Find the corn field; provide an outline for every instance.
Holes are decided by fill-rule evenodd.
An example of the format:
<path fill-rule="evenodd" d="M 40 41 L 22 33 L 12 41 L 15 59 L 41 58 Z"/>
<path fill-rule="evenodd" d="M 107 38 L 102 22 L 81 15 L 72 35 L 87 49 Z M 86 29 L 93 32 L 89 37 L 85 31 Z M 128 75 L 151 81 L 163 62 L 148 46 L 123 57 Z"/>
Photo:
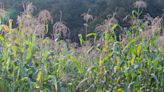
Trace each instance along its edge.
<path fill-rule="evenodd" d="M 52 23 L 52 17 L 49 11 L 45 10 L 41 11 L 37 16 L 32 16 L 33 7 L 32 3 L 24 6 L 24 12 L 18 15 L 17 22 L 18 26 L 14 28 L 12 19 L 9 19 L 7 24 L 0 23 L 0 92 L 164 92 L 164 38 L 163 17 L 156 17 L 154 18 L 149 15 L 145 15 L 143 19 L 140 19 L 140 13 L 139 8 L 143 8 L 147 5 L 139 6 L 137 2 L 136 5 L 137 9 L 138 7 L 138 11 L 132 11 L 132 14 L 126 17 L 125 21 L 129 21 L 132 25 L 128 28 L 125 28 L 119 25 L 114 15 L 105 20 L 95 28 L 96 32 L 88 32 L 89 22 L 95 18 L 88 12 L 81 15 L 86 23 L 84 24 L 85 30 L 84 29 L 85 36 L 79 33 L 79 44 L 69 41 L 69 36 L 70 30 L 62 20 L 61 16 L 60 21 L 56 22 L 53 26 L 53 30 L 51 34 L 52 38 L 44 36 L 50 31 L 49 27 L 49 23 Z M 115 33 L 118 27 L 123 31 L 118 37 Z M 5 10 L 0 10 L 0 18 L 4 14 Z M 63 40 L 60 40 L 60 37 L 63 37 Z M 118 42 L 117 38 L 121 39 Z M 0 19 L 3 21 L 3 18 Z"/>

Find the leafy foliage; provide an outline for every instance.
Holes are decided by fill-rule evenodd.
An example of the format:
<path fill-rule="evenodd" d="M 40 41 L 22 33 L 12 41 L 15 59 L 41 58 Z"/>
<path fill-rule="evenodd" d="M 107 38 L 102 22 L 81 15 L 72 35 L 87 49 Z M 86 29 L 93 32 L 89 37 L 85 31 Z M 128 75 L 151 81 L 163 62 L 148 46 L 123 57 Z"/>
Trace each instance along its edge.
<path fill-rule="evenodd" d="M 24 10 L 23 9 L 22 5 L 29 2 L 32 2 L 35 6 L 34 11 L 35 9 L 34 15 L 35 15 L 40 11 L 45 9 L 49 10 L 53 17 L 54 22 L 55 21 L 59 21 L 59 17 L 60 15 L 59 11 L 62 11 L 63 13 L 63 21 L 67 22 L 65 23 L 70 29 L 71 30 L 70 37 L 72 41 L 78 41 L 78 34 L 81 33 L 85 34 L 84 32 L 80 32 L 84 30 L 83 25 L 84 22 L 82 18 L 80 15 L 85 12 L 89 9 L 91 10 L 90 13 L 94 16 L 94 20 L 91 22 L 89 24 L 88 32 L 93 32 L 96 25 L 100 23 L 105 19 L 112 14 L 116 12 L 116 17 L 119 21 L 119 24 L 124 26 L 128 26 L 128 23 L 122 21 L 124 17 L 125 17 L 131 13 L 131 12 L 134 8 L 134 2 L 138 0 L 15 0 L 17 1 L 11 0 L 1 0 L 1 1 L 5 8 L 10 10 L 10 15 L 12 15 L 8 17 L 13 17 L 14 19 L 18 18 L 15 16 Z M 161 10 L 164 9 L 164 4 L 163 0 L 145 0 L 145 1 L 147 4 L 147 9 L 145 9 L 143 10 L 143 14 L 149 13 L 150 15 L 154 17 L 157 16 L 162 15 L 163 11 Z"/>

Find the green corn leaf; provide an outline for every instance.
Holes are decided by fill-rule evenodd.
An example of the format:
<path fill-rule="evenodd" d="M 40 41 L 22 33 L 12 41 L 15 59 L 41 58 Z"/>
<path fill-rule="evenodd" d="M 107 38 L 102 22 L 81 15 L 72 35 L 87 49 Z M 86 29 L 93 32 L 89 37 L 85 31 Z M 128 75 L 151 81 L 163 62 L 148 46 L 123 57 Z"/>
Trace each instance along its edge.
<path fill-rule="evenodd" d="M 84 41 L 82 35 L 82 34 L 77 35 L 79 36 L 80 44 L 82 45 Z"/>
<path fill-rule="evenodd" d="M 5 40 L 3 36 L 1 34 L 0 36 L 0 40 L 4 42 Z"/>
<path fill-rule="evenodd" d="M 42 77 L 42 75 L 41 71 L 39 71 L 37 77 L 36 81 L 37 79 L 37 81 L 41 81 Z"/>
<path fill-rule="evenodd" d="M 123 50 L 123 52 L 127 50 L 130 46 L 140 39 L 141 38 L 137 37 L 135 38 L 128 43 Z"/>
<path fill-rule="evenodd" d="M 71 59 L 76 65 L 78 69 L 79 74 L 80 73 L 83 73 L 83 70 L 80 63 L 79 62 L 75 57 L 72 57 Z"/>

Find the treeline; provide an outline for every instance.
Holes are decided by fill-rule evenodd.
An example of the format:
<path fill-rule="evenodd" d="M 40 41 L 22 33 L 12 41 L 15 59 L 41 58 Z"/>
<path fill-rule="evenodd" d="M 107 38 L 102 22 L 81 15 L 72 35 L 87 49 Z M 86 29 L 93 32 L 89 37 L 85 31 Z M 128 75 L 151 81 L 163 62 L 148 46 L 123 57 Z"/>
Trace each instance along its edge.
<path fill-rule="evenodd" d="M 79 33 L 83 33 L 79 30 L 83 30 L 85 21 L 83 19 L 81 15 L 83 13 L 88 11 L 88 9 L 90 10 L 90 14 L 92 14 L 94 18 L 89 24 L 90 25 L 89 29 L 90 31 L 94 31 L 95 26 L 98 24 L 103 23 L 101 22 L 109 16 L 110 16 L 114 13 L 116 13 L 116 16 L 115 16 L 118 21 L 120 25 L 124 26 L 128 26 L 121 20 L 124 18 L 129 14 L 131 14 L 132 10 L 134 10 L 134 2 L 139 1 L 137 0 L 1 0 L 1 2 L 4 6 L 9 12 L 9 17 L 15 18 L 16 20 L 17 15 L 21 13 L 22 10 L 23 12 L 23 4 L 31 2 L 35 5 L 34 10 L 34 15 L 37 15 L 40 10 L 46 9 L 50 11 L 53 17 L 54 22 L 55 21 L 59 21 L 60 17 L 60 11 L 62 11 L 62 21 L 70 28 L 71 32 L 71 36 L 75 36 Z M 162 0 L 144 0 L 147 4 L 147 8 L 143 9 L 143 14 L 149 13 L 152 16 L 161 16 L 163 12 L 164 6 L 164 1 Z M 74 40 L 76 39 L 71 38 Z"/>

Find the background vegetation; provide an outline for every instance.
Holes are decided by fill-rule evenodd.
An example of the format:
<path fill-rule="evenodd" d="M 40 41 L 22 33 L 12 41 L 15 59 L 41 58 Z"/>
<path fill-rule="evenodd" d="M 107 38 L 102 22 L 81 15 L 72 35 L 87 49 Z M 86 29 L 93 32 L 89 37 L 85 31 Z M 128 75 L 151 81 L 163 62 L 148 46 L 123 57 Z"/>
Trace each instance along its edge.
<path fill-rule="evenodd" d="M 122 19 L 126 16 L 131 13 L 131 11 L 135 9 L 133 6 L 134 6 L 134 2 L 138 0 L 1 0 L 1 1 L 4 5 L 5 9 L 9 9 L 8 10 L 10 13 L 9 17 L 13 19 L 13 18 L 16 19 L 18 14 L 23 11 L 23 9 L 22 4 L 31 2 L 35 5 L 34 12 L 33 12 L 35 16 L 39 11 L 46 9 L 50 11 L 53 17 L 54 22 L 59 20 L 60 12 L 59 13 L 60 9 L 63 13 L 63 16 L 62 21 L 64 21 L 71 31 L 71 40 L 77 42 L 78 37 L 77 36 L 78 34 L 84 32 L 81 30 L 84 30 L 84 25 L 83 27 L 84 22 L 81 16 L 82 13 L 87 12 L 88 9 L 90 9 L 90 13 L 94 16 L 94 19 L 91 23 L 90 21 L 90 26 L 89 31 L 92 32 L 93 32 L 96 25 L 102 23 L 103 20 L 107 18 L 107 16 L 112 15 L 115 11 L 117 14 L 116 13 L 117 16 L 116 17 L 119 22 L 120 25 L 124 26 L 128 26 L 127 24 L 122 21 Z M 164 1 L 162 0 L 145 0 L 145 3 L 146 1 L 148 7 L 145 10 L 144 8 L 143 14 L 149 13 L 152 17 L 158 16 L 162 16 L 163 11 L 161 10 L 164 9 Z"/>

